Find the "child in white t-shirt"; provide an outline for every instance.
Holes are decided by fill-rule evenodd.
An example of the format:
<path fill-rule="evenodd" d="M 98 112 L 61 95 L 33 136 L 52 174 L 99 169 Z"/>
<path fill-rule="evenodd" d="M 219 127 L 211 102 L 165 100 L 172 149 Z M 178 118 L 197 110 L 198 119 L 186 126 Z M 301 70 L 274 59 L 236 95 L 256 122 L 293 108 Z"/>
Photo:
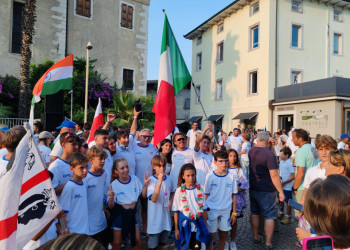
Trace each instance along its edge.
<path fill-rule="evenodd" d="M 172 206 L 172 202 L 174 197 L 174 186 L 172 181 L 169 176 L 165 175 L 166 165 L 166 158 L 159 155 L 155 155 L 151 161 L 153 176 L 150 177 L 150 182 L 147 189 L 148 207 L 147 214 L 148 218 L 147 229 L 147 234 L 149 235 L 148 244 L 148 249 L 156 249 L 162 246 L 166 245 L 169 233 L 171 230 L 171 224 L 170 211 Z"/>
<path fill-rule="evenodd" d="M 108 246 L 108 241 L 107 222 L 106 218 L 105 213 L 109 213 L 104 208 L 104 196 L 107 176 L 103 168 L 107 157 L 105 150 L 100 146 L 94 144 L 87 152 L 87 156 L 91 165 L 90 169 L 85 180 L 87 188 L 88 205 L 88 209 L 89 217 L 88 216 L 90 236 L 100 242 L 107 250 Z"/>
<path fill-rule="evenodd" d="M 141 249 L 142 244 L 139 230 L 136 219 L 136 204 L 141 193 L 145 198 L 147 194 L 147 186 L 150 181 L 147 174 L 145 174 L 144 183 L 145 183 L 143 188 L 140 180 L 134 175 L 129 175 L 129 169 L 127 161 L 123 158 L 114 161 L 112 171 L 111 185 L 108 189 L 108 207 L 112 210 L 111 217 L 113 233 L 113 249 L 120 249 L 122 241 L 122 238 L 127 237 L 131 240 L 131 244 L 134 249 Z"/>
<path fill-rule="evenodd" d="M 248 153 L 251 147 L 251 145 L 249 141 L 250 139 L 250 135 L 246 133 L 243 133 L 242 136 L 243 143 L 241 149 L 242 150 L 238 153 L 240 156 L 241 163 L 242 169 L 243 170 L 246 177 L 248 180 L 249 172 L 249 162 Z"/>
<path fill-rule="evenodd" d="M 87 190 L 86 184 L 82 181 L 86 176 L 88 172 L 88 160 L 86 156 L 80 153 L 74 153 L 70 158 L 70 168 L 73 174 L 71 180 L 67 182 L 64 187 L 61 195 L 60 204 L 67 215 L 64 219 L 66 223 L 69 233 L 89 234 L 89 224 L 88 219 L 89 215 L 88 211 Z M 62 227 L 58 227 L 62 235 Z"/>
<path fill-rule="evenodd" d="M 290 224 L 291 222 L 291 207 L 288 203 L 289 199 L 292 199 L 292 189 L 294 182 L 295 176 L 295 172 L 292 161 L 290 159 L 292 152 L 289 148 L 285 147 L 280 150 L 280 163 L 279 168 L 282 184 L 283 190 L 285 197 L 285 201 L 280 204 L 280 209 L 279 213 L 278 218 L 282 219 L 281 223 L 284 224 Z M 287 204 L 287 209 L 283 219 L 284 203 L 284 202 Z"/>
<path fill-rule="evenodd" d="M 219 236 L 218 249 L 224 249 L 227 238 L 228 232 L 236 221 L 237 217 L 236 206 L 236 196 L 238 193 L 237 181 L 233 174 L 228 172 L 229 161 L 227 152 L 219 150 L 214 155 L 214 162 L 217 167 L 217 169 L 207 174 L 204 190 L 206 201 L 208 208 L 208 228 L 211 234 L 212 232 L 211 245 L 211 250 L 215 234 L 219 229 Z"/>
<path fill-rule="evenodd" d="M 200 249 L 201 245 L 204 244 L 209 248 L 211 236 L 207 228 L 207 210 L 205 202 L 203 189 L 196 181 L 196 169 L 193 164 L 187 163 L 182 166 L 179 173 L 179 176 L 173 204 L 172 209 L 174 214 L 175 230 L 175 244 L 178 249 Z"/>
<path fill-rule="evenodd" d="M 54 138 L 51 133 L 47 131 L 44 131 L 40 133 L 38 137 L 38 148 L 43 160 L 47 167 L 49 166 L 51 159 L 51 154 L 50 156 L 51 150 L 49 147 L 52 142 Z"/>

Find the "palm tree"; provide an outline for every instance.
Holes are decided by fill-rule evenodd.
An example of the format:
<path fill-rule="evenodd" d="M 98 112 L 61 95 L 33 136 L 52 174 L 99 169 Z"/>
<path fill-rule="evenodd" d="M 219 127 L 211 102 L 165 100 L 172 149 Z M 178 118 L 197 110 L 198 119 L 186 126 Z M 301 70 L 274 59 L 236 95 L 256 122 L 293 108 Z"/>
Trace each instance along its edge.
<path fill-rule="evenodd" d="M 32 43 L 32 39 L 34 34 L 34 26 L 36 19 L 36 0 L 26 0 L 23 13 L 23 21 L 22 36 L 21 59 L 21 77 L 20 81 L 19 102 L 19 117 L 24 118 L 28 116 L 28 102 L 29 90 L 28 86 L 29 86 L 28 82 L 30 70 L 30 63 L 32 54 L 30 47 Z"/>

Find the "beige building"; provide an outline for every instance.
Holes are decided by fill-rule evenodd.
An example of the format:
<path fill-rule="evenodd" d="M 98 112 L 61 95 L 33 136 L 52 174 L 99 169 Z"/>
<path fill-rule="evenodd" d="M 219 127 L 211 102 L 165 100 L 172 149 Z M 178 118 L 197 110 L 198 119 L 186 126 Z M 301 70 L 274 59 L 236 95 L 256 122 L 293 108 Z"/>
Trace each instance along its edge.
<path fill-rule="evenodd" d="M 32 48 L 32 62 L 39 63 L 47 59 L 57 61 L 72 53 L 77 57 L 86 57 L 86 44 L 90 41 L 94 47 L 90 52 L 90 59 L 97 59 L 96 69 L 104 75 L 110 84 L 117 83 L 120 87 L 123 82 L 127 89 L 142 95 L 146 95 L 147 61 L 148 17 L 150 0 L 105 0 L 101 1 L 93 0 L 42 0 L 37 2 L 37 20 L 35 26 L 35 35 Z M 0 14 L 1 18 L 0 27 L 0 75 L 8 74 L 20 77 L 20 61 L 21 25 L 24 0 L 0 0 Z"/>
<path fill-rule="evenodd" d="M 300 111 L 316 111 L 317 106 L 323 106 L 319 110 L 329 109 L 328 126 L 319 125 L 320 130 L 324 129 L 322 133 L 327 133 L 339 137 L 340 133 L 345 131 L 345 125 L 339 126 L 344 120 L 338 121 L 345 117 L 345 111 L 337 101 L 322 100 L 325 96 L 334 97 L 331 92 L 324 91 L 320 104 L 310 100 L 313 95 L 296 93 L 292 96 L 288 97 L 293 99 L 304 98 L 308 99 L 311 106 L 306 108 L 305 102 L 300 102 L 292 107 L 282 106 L 283 97 L 275 97 L 276 91 L 285 86 L 296 87 L 311 81 L 333 77 L 350 78 L 350 72 L 348 68 L 350 64 L 350 42 L 346 40 L 350 38 L 350 0 L 325 0 L 321 1 L 283 0 L 272 1 L 268 0 L 253 1 L 237 0 L 185 35 L 186 38 L 192 40 L 192 75 L 201 99 L 208 114 L 218 127 L 222 127 L 224 131 L 230 131 L 240 123 L 244 127 L 266 128 L 273 131 L 279 128 L 289 129 L 289 126 L 304 127 L 314 134 L 316 133 L 312 125 L 301 121 Z M 203 115 L 193 89 L 191 95 L 191 117 Z M 336 119 L 338 124 L 333 124 L 332 119 Z M 324 113 L 318 115 L 319 120 L 323 120 L 319 117 Z"/>

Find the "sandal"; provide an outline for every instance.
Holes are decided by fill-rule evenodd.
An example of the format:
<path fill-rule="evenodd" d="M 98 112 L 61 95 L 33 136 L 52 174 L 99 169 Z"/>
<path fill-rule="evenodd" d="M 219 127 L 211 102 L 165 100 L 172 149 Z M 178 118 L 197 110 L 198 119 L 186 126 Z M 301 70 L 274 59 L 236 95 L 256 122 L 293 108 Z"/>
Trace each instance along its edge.
<path fill-rule="evenodd" d="M 265 240 L 263 236 L 260 235 L 259 240 L 254 239 L 253 244 L 257 246 L 258 245 L 262 244 Z"/>

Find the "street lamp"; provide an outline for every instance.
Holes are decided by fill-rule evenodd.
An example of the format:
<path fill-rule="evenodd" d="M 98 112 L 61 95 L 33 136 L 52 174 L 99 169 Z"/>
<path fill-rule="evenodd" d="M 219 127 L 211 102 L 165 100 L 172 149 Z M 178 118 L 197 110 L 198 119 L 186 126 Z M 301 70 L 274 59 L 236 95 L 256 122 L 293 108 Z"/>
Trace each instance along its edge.
<path fill-rule="evenodd" d="M 88 122 L 87 121 L 87 108 L 88 92 L 88 88 L 89 70 L 89 49 L 90 51 L 93 47 L 90 41 L 89 41 L 86 46 L 86 50 L 87 54 L 86 59 L 86 76 L 85 93 L 85 104 L 84 119 L 84 123 Z"/>

